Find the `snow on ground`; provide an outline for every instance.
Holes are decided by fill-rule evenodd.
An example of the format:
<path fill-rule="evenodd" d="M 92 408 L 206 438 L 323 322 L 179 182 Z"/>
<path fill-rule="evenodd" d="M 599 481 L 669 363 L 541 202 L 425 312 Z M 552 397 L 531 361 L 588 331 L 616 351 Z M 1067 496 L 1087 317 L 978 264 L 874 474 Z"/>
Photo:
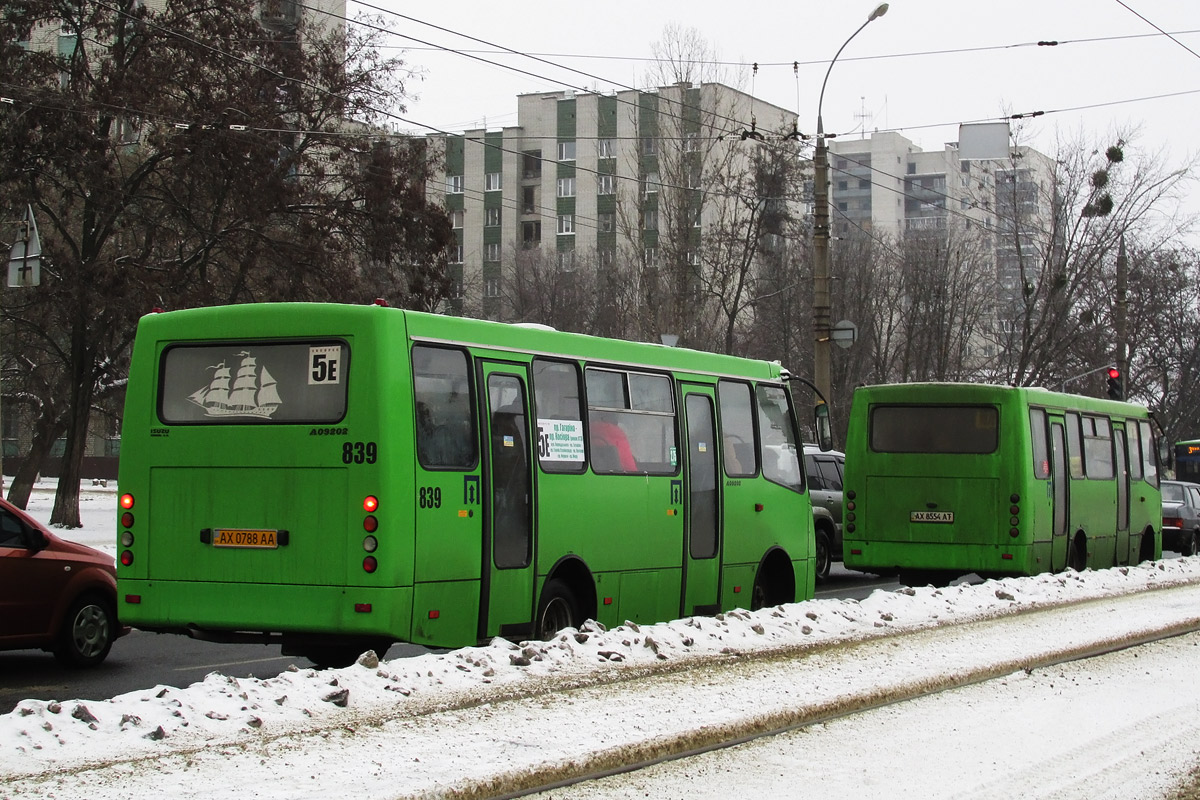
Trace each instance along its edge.
<path fill-rule="evenodd" d="M 532 695 L 545 686 L 602 686 L 625 674 L 638 674 L 700 661 L 723 662 L 740 653 L 802 646 L 818 652 L 824 645 L 871 639 L 879 634 L 934 629 L 940 624 L 1002 617 L 1014 611 L 1200 582 L 1200 556 L 1124 568 L 873 594 L 865 600 L 814 600 L 751 613 L 742 611 L 652 625 L 626 625 L 610 630 L 589 624 L 550 643 L 513 644 L 499 639 L 485 646 L 380 662 L 368 657 L 346 669 L 322 671 L 293 667 L 270 679 L 240 678 L 216 672 L 185 689 L 157 686 L 102 700 L 24 701 L 0 720 L 0 797 L 32 797 L 44 792 L 35 776 L 57 774 L 54 797 L 99 797 L 101 787 L 72 783 L 71 770 L 87 765 L 127 760 L 136 774 L 139 759 L 154 757 L 156 774 L 167 781 L 166 765 L 178 756 L 170 774 L 182 782 L 173 797 L 230 797 L 238 775 L 223 775 L 220 788 L 189 784 L 182 777 L 197 754 L 254 753 L 256 779 L 268 774 L 273 791 L 244 795 L 263 797 L 343 797 L 347 778 L 320 779 L 325 767 L 363 757 L 353 746 L 369 739 L 372 731 L 400 719 L 421 737 L 422 771 L 439 786 L 437 752 L 447 750 L 465 732 L 455 725 L 420 726 L 419 715 L 441 709 L 463 709 L 462 718 L 474 720 L 500 698 Z M 56 533 L 113 552 L 115 486 L 87 487 L 80 505 L 84 528 Z M 320 768 L 306 759 L 275 758 L 290 749 L 312 753 L 295 742 L 314 733 L 325 738 Z M 363 766 L 386 783 L 388 769 L 407 773 L 417 769 L 392 751 Z M 41 490 L 31 499 L 30 512 L 45 521 L 52 505 L 52 491 Z M 1196 664 L 1194 648 L 1178 648 L 1178 672 L 1191 674 Z M 653 710 L 658 717 L 692 717 L 679 692 L 676 706 Z M 868 661 L 859 668 L 864 674 L 896 668 L 893 662 Z M 1181 776 L 1194 764 L 1195 746 L 1180 763 Z M 244 761 L 230 755 L 228 770 L 246 769 Z M 938 755 L 917 753 L 909 758 L 937 763 Z M 547 742 L 558 737 L 554 728 L 539 732 Z M 956 737 L 954 725 L 946 724 L 945 738 Z M 589 720 L 574 720 L 574 727 L 587 727 Z"/>

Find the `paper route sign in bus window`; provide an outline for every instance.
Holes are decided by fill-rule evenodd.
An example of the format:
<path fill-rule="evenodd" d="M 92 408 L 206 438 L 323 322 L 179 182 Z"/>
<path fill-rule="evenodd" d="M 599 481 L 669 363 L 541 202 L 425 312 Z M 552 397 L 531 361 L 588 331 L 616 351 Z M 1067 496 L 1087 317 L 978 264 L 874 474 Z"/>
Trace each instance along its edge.
<path fill-rule="evenodd" d="M 159 417 L 167 424 L 235 424 L 277 422 L 331 423 L 339 421 L 345 416 L 349 349 L 344 342 L 323 341 L 274 344 L 247 342 L 199 345 L 181 345 L 168 348 L 162 358 L 159 404 Z"/>
<path fill-rule="evenodd" d="M 582 422 L 577 420 L 545 419 L 538 419 L 539 439 L 539 458 L 544 461 L 582 462 L 585 458 L 584 441 Z"/>

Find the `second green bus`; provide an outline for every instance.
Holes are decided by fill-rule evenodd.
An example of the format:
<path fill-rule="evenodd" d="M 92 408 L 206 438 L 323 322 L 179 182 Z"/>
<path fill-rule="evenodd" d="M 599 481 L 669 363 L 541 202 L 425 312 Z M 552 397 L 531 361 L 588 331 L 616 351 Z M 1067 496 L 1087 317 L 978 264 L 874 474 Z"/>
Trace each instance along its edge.
<path fill-rule="evenodd" d="M 844 552 L 846 567 L 881 574 L 900 574 L 905 582 L 942 582 L 971 572 L 983 576 L 1016 576 L 1136 563 L 1161 557 L 1161 504 L 1155 440 L 1147 409 L 1134 404 L 1027 388 L 955 383 L 917 383 L 861 387 L 854 393 L 846 452 Z"/>

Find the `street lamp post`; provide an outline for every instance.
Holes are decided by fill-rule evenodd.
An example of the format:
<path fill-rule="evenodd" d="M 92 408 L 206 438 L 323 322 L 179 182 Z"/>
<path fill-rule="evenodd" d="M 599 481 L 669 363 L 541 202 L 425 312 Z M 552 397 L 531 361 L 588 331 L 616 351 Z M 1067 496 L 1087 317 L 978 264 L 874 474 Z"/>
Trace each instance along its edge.
<path fill-rule="evenodd" d="M 817 128 L 817 139 L 814 158 L 814 173 L 813 292 L 814 366 L 814 381 L 821 395 L 831 399 L 831 310 L 829 264 L 830 223 L 828 201 L 829 167 L 822 115 L 823 99 L 828 78 L 835 62 L 847 45 L 870 23 L 887 12 L 889 3 L 880 3 L 870 14 L 865 22 L 844 42 L 830 62 L 823 81 L 818 103 Z"/>

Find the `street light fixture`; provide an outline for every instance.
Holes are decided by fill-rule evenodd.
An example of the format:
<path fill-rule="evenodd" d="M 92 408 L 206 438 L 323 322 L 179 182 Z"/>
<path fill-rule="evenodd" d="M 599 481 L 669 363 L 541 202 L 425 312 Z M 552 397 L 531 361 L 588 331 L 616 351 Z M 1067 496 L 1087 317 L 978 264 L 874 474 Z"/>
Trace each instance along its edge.
<path fill-rule="evenodd" d="M 828 78 L 834 64 L 845 48 L 867 25 L 887 12 L 889 3 L 880 3 L 870 14 L 865 22 L 842 44 L 829 64 L 822 85 L 818 103 L 817 138 L 814 160 L 814 178 L 813 281 L 814 375 L 814 381 L 821 395 L 831 399 L 831 310 L 829 264 L 830 227 L 828 201 L 829 165 L 822 116 L 823 99 Z"/>

